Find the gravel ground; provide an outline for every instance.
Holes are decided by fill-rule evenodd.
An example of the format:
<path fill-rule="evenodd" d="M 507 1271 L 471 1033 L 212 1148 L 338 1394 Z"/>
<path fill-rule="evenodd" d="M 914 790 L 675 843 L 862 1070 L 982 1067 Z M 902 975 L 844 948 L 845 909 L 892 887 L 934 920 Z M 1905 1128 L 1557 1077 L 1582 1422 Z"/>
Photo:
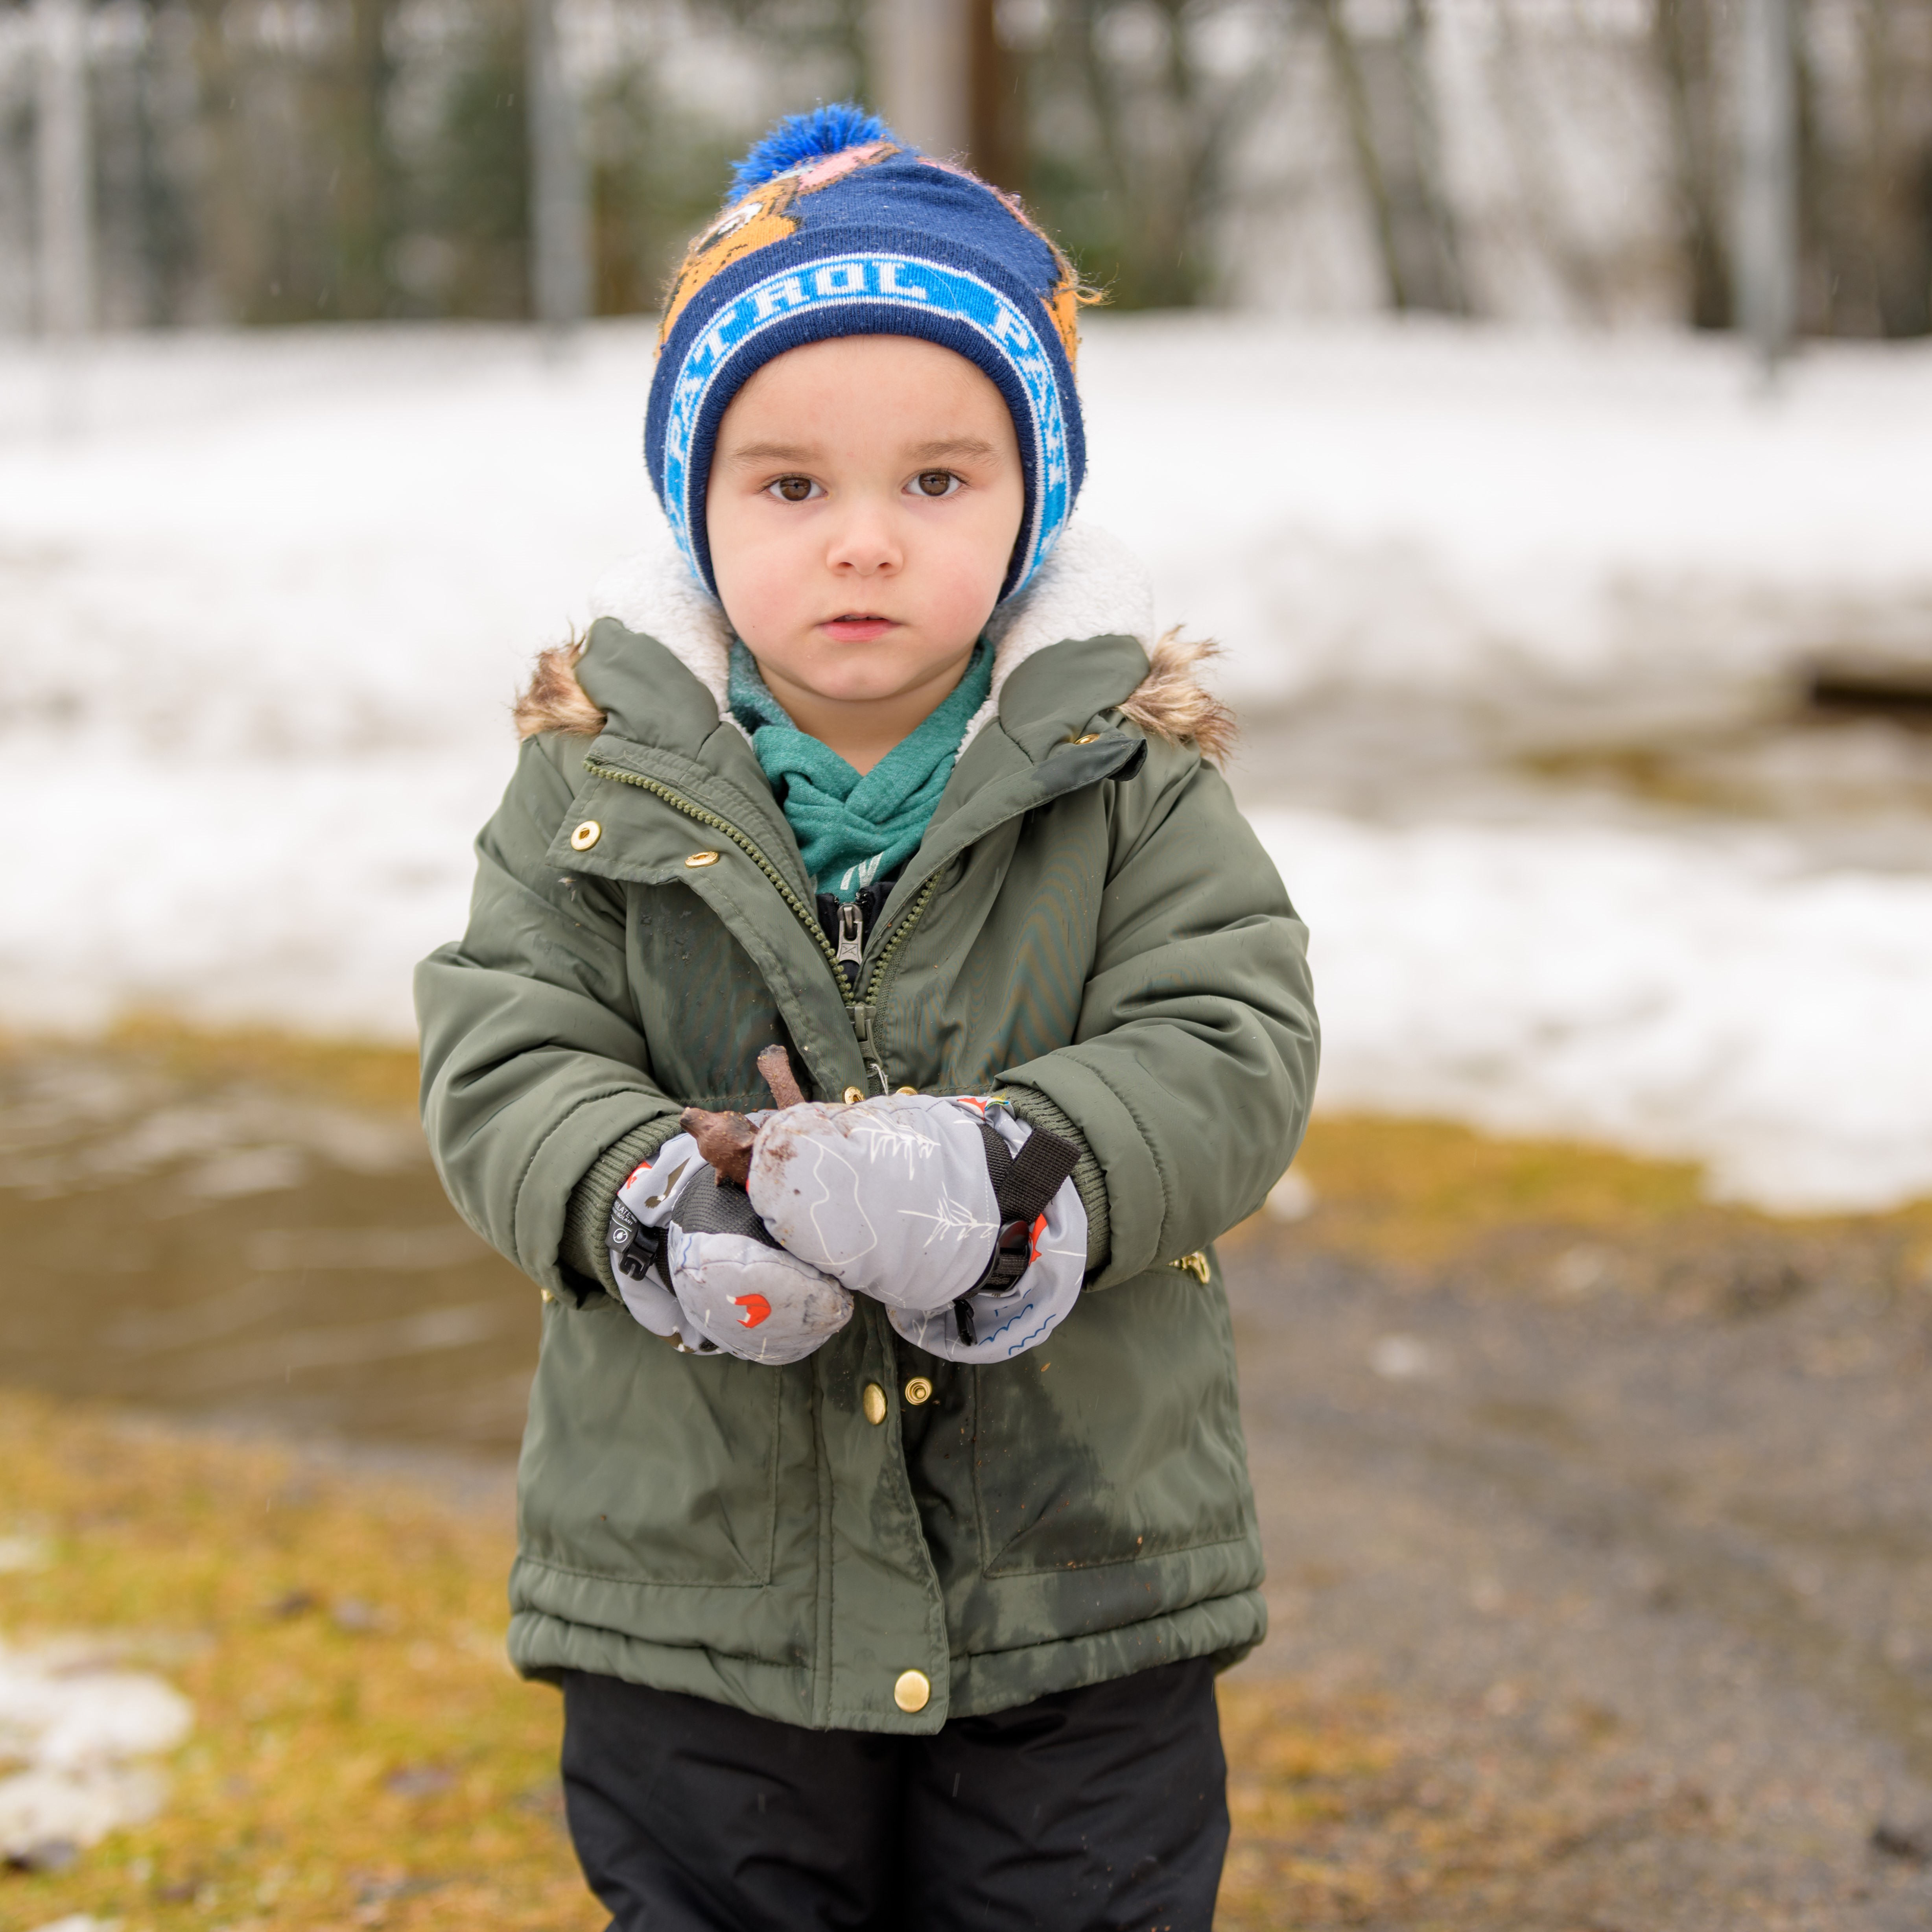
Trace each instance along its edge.
<path fill-rule="evenodd" d="M 1932 1334 L 1932 1292 L 1908 1246 L 1862 1235 L 1681 1242 L 1665 1254 L 1576 1245 L 1432 1271 L 1389 1270 L 1322 1249 L 1313 1229 L 1250 1240 L 1229 1256 L 1251 1450 L 1270 1556 L 1273 1635 L 1243 1671 L 1387 1694 L 1402 1762 L 1386 1804 L 1494 1820 L 1466 1881 L 1438 1876 L 1412 1908 L 1337 1915 L 1356 1923 L 1686 1932 L 1707 1928 L 1905 1928 L 1932 1922 L 1932 1536 L 1922 1388 Z M 1376 1818 L 1365 1814 L 1342 1833 L 1339 1857 L 1372 1859 Z"/>

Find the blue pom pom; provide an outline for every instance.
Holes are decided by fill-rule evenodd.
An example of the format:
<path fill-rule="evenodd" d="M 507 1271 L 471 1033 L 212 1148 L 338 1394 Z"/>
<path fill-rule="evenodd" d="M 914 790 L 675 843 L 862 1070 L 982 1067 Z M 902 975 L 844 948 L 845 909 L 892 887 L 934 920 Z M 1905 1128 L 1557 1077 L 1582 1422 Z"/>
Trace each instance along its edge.
<path fill-rule="evenodd" d="M 732 194 L 734 199 L 778 176 L 810 161 L 840 153 L 848 148 L 880 142 L 903 146 L 885 122 L 853 103 L 844 102 L 819 107 L 807 113 L 783 117 L 752 146 L 734 170 Z"/>

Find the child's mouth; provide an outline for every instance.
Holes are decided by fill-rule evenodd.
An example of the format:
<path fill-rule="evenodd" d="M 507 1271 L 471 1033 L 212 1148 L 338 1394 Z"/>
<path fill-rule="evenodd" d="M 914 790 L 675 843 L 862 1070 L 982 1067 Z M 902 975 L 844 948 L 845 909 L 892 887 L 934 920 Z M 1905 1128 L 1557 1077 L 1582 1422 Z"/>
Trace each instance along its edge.
<path fill-rule="evenodd" d="M 844 614 L 826 621 L 820 627 L 827 636 L 837 641 L 866 641 L 875 639 L 896 627 L 894 620 L 872 614 L 854 613 Z"/>

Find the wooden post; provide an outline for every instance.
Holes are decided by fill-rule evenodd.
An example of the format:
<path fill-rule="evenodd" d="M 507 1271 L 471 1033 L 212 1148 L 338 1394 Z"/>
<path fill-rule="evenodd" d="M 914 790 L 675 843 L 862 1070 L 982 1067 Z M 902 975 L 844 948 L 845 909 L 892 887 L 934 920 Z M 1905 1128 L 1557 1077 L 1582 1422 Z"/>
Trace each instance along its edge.
<path fill-rule="evenodd" d="M 36 125 L 38 314 L 41 330 L 56 338 L 85 335 L 93 326 L 94 300 L 93 194 L 87 49 L 88 19 L 84 0 L 35 0 L 34 16 L 38 33 Z"/>
<path fill-rule="evenodd" d="M 565 69 L 557 19 L 558 0 L 526 0 L 526 115 L 530 170 L 530 243 L 532 310 L 538 320 L 555 334 L 568 332 L 586 320 L 592 304 L 586 168 L 581 137 L 580 104 Z"/>
<path fill-rule="evenodd" d="M 968 56 L 968 158 L 975 171 L 990 183 L 1018 194 L 1024 188 L 1024 119 L 1018 92 L 1018 64 L 1000 39 L 998 30 L 998 0 L 967 0 Z"/>
<path fill-rule="evenodd" d="M 973 48 L 970 0 L 870 0 L 871 62 L 880 112 L 902 138 L 937 157 L 964 157 L 972 144 Z"/>
<path fill-rule="evenodd" d="M 1796 326 L 1798 240 L 1796 159 L 1796 100 L 1792 0 L 1745 0 L 1742 16 L 1743 43 L 1740 64 L 1740 166 L 1736 230 L 1736 311 L 1769 375 L 1790 350 Z"/>

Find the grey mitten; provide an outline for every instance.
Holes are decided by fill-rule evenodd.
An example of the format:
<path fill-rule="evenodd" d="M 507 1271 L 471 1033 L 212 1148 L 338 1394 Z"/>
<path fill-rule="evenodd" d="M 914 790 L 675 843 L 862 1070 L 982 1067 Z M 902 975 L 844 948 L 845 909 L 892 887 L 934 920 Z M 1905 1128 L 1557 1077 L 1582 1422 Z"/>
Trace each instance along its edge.
<path fill-rule="evenodd" d="M 608 1238 L 613 1271 L 626 1306 L 642 1325 L 700 1353 L 719 1349 L 748 1360 L 781 1366 L 803 1358 L 844 1326 L 853 1314 L 853 1298 L 837 1281 L 777 1245 L 740 1188 L 718 1181 L 690 1134 L 682 1132 L 667 1142 L 652 1162 L 632 1173 L 614 1203 Z"/>
<path fill-rule="evenodd" d="M 1085 1216 L 1069 1178 L 1079 1150 L 1070 1142 L 1019 1123 L 998 1099 L 894 1094 L 842 1106 L 802 1105 L 770 1115 L 759 1126 L 746 1184 L 752 1204 L 787 1250 L 892 1310 L 898 1330 L 918 1346 L 962 1360 L 996 1359 L 1017 1343 L 1011 1321 L 1024 1302 L 1046 1322 L 1028 1340 L 1038 1340 L 1073 1305 L 1084 1269 Z M 980 1354 L 982 1316 L 1006 1333 L 994 1353 Z"/>

